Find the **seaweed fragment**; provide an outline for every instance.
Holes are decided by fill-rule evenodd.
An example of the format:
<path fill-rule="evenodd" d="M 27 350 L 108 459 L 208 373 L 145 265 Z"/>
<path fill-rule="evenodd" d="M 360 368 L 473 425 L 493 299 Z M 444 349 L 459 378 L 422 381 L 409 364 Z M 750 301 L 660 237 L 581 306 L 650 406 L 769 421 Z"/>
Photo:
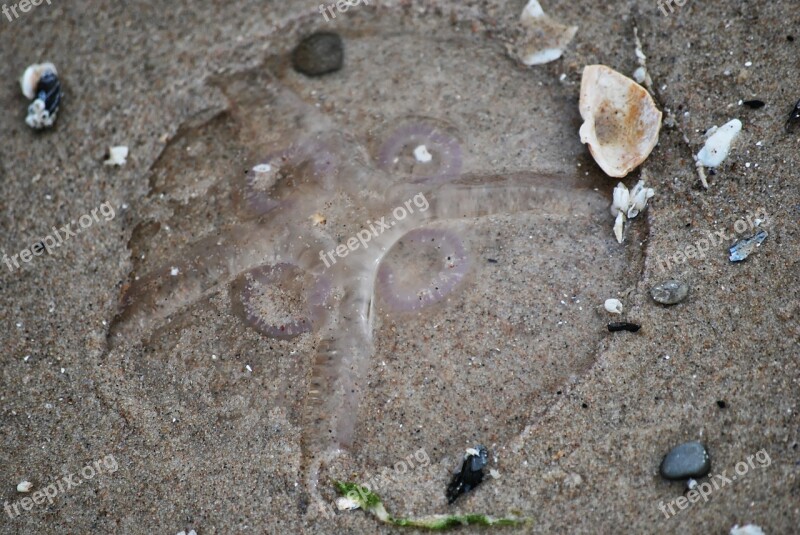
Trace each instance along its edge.
<path fill-rule="evenodd" d="M 519 526 L 529 524 L 532 520 L 516 516 L 496 518 L 488 515 L 480 514 L 450 515 L 433 515 L 411 518 L 397 518 L 390 515 L 386 510 L 379 496 L 373 493 L 367 488 L 354 483 L 334 481 L 334 484 L 341 496 L 336 502 L 340 509 L 353 509 L 360 508 L 376 517 L 382 522 L 401 527 L 410 527 L 426 529 L 433 531 L 442 531 L 457 527 L 473 525 L 484 526 Z"/>

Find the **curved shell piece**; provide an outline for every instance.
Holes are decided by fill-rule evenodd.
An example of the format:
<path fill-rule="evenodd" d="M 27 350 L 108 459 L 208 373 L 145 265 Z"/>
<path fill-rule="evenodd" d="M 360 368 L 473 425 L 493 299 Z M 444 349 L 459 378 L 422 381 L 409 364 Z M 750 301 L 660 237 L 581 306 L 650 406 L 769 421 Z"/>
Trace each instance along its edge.
<path fill-rule="evenodd" d="M 642 163 L 649 155 L 657 143 L 663 115 L 647 91 L 631 79 L 604 65 L 591 65 L 584 68 L 581 86 L 580 103 L 580 112 L 584 122 L 580 129 L 581 142 L 588 145 L 593 158 L 606 174 L 612 177 L 623 177 Z"/>
<path fill-rule="evenodd" d="M 47 62 L 40 64 L 33 64 L 27 67 L 23 75 L 20 80 L 20 84 L 22 92 L 29 100 L 33 100 L 36 95 L 36 90 L 39 82 L 45 73 L 50 72 L 57 76 L 58 74 L 57 70 L 53 63 Z"/>

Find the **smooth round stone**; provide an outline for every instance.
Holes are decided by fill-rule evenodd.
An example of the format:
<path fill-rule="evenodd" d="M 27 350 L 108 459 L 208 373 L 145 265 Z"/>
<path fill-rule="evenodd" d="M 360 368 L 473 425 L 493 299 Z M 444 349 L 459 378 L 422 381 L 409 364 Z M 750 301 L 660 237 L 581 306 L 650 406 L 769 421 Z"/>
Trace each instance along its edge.
<path fill-rule="evenodd" d="M 295 70 L 309 76 L 319 76 L 340 70 L 343 66 L 344 56 L 344 46 L 342 38 L 337 33 L 327 32 L 319 32 L 310 35 L 301 41 L 292 54 L 292 63 Z"/>
<path fill-rule="evenodd" d="M 679 303 L 685 299 L 688 294 L 689 288 L 687 284 L 676 280 L 669 280 L 658 284 L 651 289 L 651 297 L 657 302 L 666 305 L 673 305 Z"/>
<path fill-rule="evenodd" d="M 682 480 L 704 476 L 709 473 L 711 466 L 710 458 L 704 445 L 696 441 L 681 444 L 669 451 L 662 461 L 660 467 L 660 472 L 663 478 L 673 480 Z"/>

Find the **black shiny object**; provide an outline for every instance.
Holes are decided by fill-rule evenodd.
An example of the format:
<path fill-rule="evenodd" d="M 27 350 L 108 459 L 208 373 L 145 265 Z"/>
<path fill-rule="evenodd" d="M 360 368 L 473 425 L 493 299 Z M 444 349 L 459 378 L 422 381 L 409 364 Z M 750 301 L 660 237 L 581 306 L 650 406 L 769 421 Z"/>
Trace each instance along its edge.
<path fill-rule="evenodd" d="M 791 133 L 795 131 L 800 123 L 800 101 L 798 101 L 795 106 L 786 123 L 785 128 L 788 133 Z"/>
<path fill-rule="evenodd" d="M 464 459 L 460 471 L 455 473 L 448 486 L 446 492 L 448 503 L 452 504 L 459 496 L 476 488 L 483 480 L 483 469 L 488 463 L 488 450 L 483 446 L 479 446 L 475 448 L 479 455 L 467 454 Z"/>
<path fill-rule="evenodd" d="M 642 326 L 634 323 L 624 322 L 612 322 L 608 324 L 608 330 L 611 332 L 617 332 L 621 331 L 636 332 L 640 330 L 641 327 Z"/>
<path fill-rule="evenodd" d="M 61 84 L 56 74 L 51 71 L 48 71 L 43 74 L 36 87 L 36 99 L 44 102 L 45 108 L 51 116 L 56 114 L 59 108 L 62 96 Z"/>

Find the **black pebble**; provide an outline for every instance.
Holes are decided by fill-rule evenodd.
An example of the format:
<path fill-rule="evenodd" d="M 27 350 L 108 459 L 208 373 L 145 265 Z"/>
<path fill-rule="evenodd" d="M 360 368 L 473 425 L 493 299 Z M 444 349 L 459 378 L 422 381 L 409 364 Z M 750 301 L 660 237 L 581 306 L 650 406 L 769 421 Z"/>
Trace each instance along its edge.
<path fill-rule="evenodd" d="M 642 327 L 639 325 L 634 323 L 624 322 L 612 322 L 608 324 L 608 330 L 611 332 L 627 331 L 630 332 L 637 332 Z"/>
<path fill-rule="evenodd" d="M 446 496 L 450 505 L 461 495 L 477 487 L 484 479 L 483 469 L 488 463 L 488 450 L 483 446 L 477 446 L 478 455 L 468 454 L 464 459 L 460 471 L 455 473 L 448 486 L 446 492 Z"/>
<path fill-rule="evenodd" d="M 337 71 L 342 68 L 344 59 L 344 47 L 342 38 L 337 33 L 327 32 L 318 32 L 310 35 L 301 41 L 292 54 L 292 64 L 295 70 L 308 76 L 319 76 Z"/>
<path fill-rule="evenodd" d="M 716 402 L 719 408 L 721 409 L 725 409 L 727 406 L 726 402 L 724 400 L 720 400 Z"/>
<path fill-rule="evenodd" d="M 743 102 L 743 106 L 744 105 L 752 109 L 759 109 L 764 107 L 766 103 L 760 100 L 748 100 Z"/>

